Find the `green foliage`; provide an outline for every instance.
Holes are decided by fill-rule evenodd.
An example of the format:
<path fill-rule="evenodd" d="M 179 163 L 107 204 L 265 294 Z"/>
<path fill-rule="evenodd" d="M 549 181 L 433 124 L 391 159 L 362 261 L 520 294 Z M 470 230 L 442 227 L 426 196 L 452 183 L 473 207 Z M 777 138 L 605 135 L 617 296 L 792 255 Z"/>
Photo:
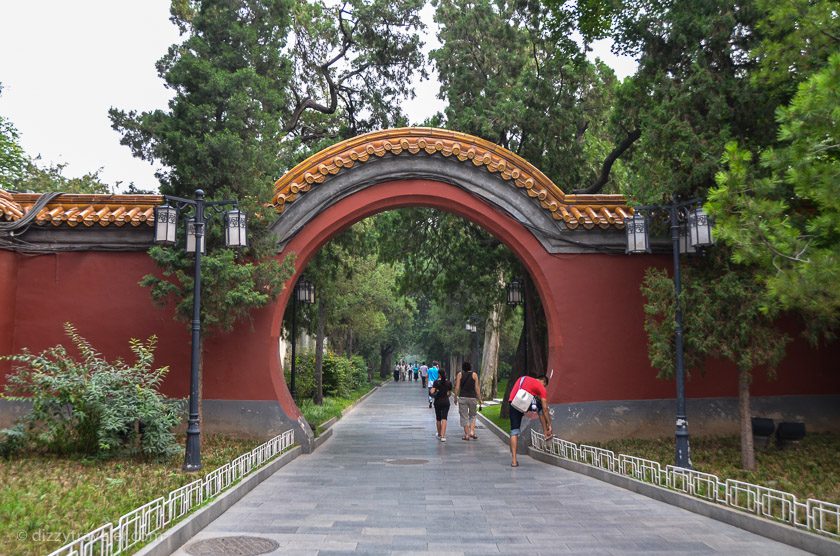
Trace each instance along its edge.
<path fill-rule="evenodd" d="M 441 84 L 440 96 L 448 101 L 443 124 L 448 128 L 473 134 L 511 149 L 535 165 L 567 192 L 590 186 L 602 170 L 602 163 L 617 141 L 625 137 L 629 130 L 610 125 L 611 108 L 617 83 L 614 73 L 604 64 L 588 62 L 583 51 L 573 39 L 575 18 L 563 10 L 549 11 L 541 3 L 498 0 L 438 0 L 435 18 L 440 27 L 438 36 L 442 46 L 429 55 L 437 68 Z M 620 161 L 613 169 L 610 182 L 615 188 L 624 178 Z"/>
<path fill-rule="evenodd" d="M 19 134 L 15 126 L 7 119 L 0 115 L 0 188 L 5 189 L 11 189 L 11 184 L 19 179 L 23 175 L 27 162 L 27 158 L 19 142 Z M 0 93 L 2 93 L 2 85 L 0 82 Z"/>
<path fill-rule="evenodd" d="M 752 78 L 762 86 L 778 91 L 777 97 L 781 103 L 787 103 L 789 98 L 796 92 L 797 85 L 822 68 L 830 56 L 840 48 L 840 16 L 836 0 L 788 0 L 781 2 L 774 0 L 756 0 L 756 6 L 763 15 L 756 25 L 756 30 L 761 39 L 758 45 L 753 49 L 752 54 L 759 64 Z"/>
<path fill-rule="evenodd" d="M 0 189 L 10 189 L 34 193 L 51 192 L 77 193 L 82 194 L 111 193 L 111 187 L 101 182 L 99 174 L 101 169 L 76 178 L 69 178 L 64 175 L 67 163 L 53 164 L 43 168 L 38 164 L 40 157 L 30 158 L 25 152 L 19 142 L 19 133 L 11 121 L 0 115 Z M 0 84 L 0 93 L 2 93 L 2 84 Z"/>
<path fill-rule="evenodd" d="M 733 261 L 756 268 L 756 279 L 767 289 L 763 301 L 765 309 L 773 315 L 782 310 L 795 310 L 806 316 L 812 335 L 834 335 L 840 320 L 840 293 L 835 285 L 840 281 L 840 165 L 840 55 L 834 54 L 826 67 L 801 84 L 789 106 L 779 108 L 776 115 L 779 126 L 778 145 L 761 151 L 757 158 L 747 149 L 735 143 L 729 144 L 722 160 L 726 168 L 717 175 L 717 187 L 710 192 L 709 210 L 717 219 L 717 235 L 731 247 Z"/>
<path fill-rule="evenodd" d="M 368 385 L 367 370 L 363 359 L 359 357 L 348 358 L 328 351 L 324 356 L 323 369 L 323 396 L 328 397 L 348 398 L 355 390 Z M 297 354 L 296 371 L 296 395 L 298 400 L 312 400 L 315 395 L 315 355 L 311 353 Z M 291 366 L 285 370 L 286 383 L 291 384 Z"/>
<path fill-rule="evenodd" d="M 24 171 L 13 183 L 16 190 L 36 193 L 57 192 L 80 194 L 109 194 L 113 193 L 110 186 L 102 182 L 100 176 L 101 169 L 94 172 L 89 172 L 79 177 L 69 178 L 63 174 L 67 167 L 67 163 L 52 164 L 46 167 L 38 166 L 38 158 L 26 160 Z"/>
<path fill-rule="evenodd" d="M 13 429 L 5 431 L 7 451 L 29 445 L 55 453 L 79 453 L 108 457 L 130 453 L 139 453 L 154 457 L 167 457 L 179 450 L 172 430 L 181 420 L 181 404 L 166 399 L 157 390 L 169 367 L 153 368 L 156 339 L 154 335 L 145 342 L 132 338 L 130 348 L 137 360 L 131 365 L 120 359 L 109 363 L 76 330 L 70 323 L 65 323 L 65 332 L 81 356 L 77 361 L 61 344 L 35 355 L 26 350 L 20 354 L 0 357 L 19 364 L 7 379 L 7 393 L 32 403 L 32 411 Z"/>
<path fill-rule="evenodd" d="M 287 279 L 291 276 L 294 257 L 286 257 L 282 263 L 270 259 L 258 264 L 251 262 L 237 262 L 237 254 L 233 249 L 219 249 L 202 258 L 202 292 L 212 292 L 210 296 L 202 297 L 202 329 L 212 331 L 230 331 L 236 322 L 247 317 L 252 309 L 266 305 L 278 295 Z M 139 284 L 150 288 L 153 300 L 162 306 L 174 298 L 176 302 L 176 314 L 183 321 L 190 322 L 193 314 L 193 277 L 194 261 L 191 255 L 179 250 L 156 246 L 150 249 L 149 253 L 162 269 L 162 276 L 146 274 Z"/>

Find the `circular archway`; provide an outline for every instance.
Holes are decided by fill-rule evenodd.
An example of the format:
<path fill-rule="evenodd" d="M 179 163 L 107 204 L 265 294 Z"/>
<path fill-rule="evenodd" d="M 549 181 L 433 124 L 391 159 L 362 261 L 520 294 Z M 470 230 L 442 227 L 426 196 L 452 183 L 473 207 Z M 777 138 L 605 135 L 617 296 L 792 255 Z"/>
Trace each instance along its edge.
<path fill-rule="evenodd" d="M 406 128 L 373 133 L 342 142 L 302 162 L 276 182 L 274 200 L 279 217 L 272 227 L 280 246 L 279 258 L 295 254 L 295 272 L 287 285 L 293 283 L 317 251 L 333 237 L 360 220 L 382 211 L 411 206 L 428 207 L 454 213 L 483 227 L 510 248 L 530 274 L 542 299 L 548 330 L 548 367 L 558 367 L 566 338 L 561 322 L 564 311 L 570 308 L 563 295 L 564 280 L 558 280 L 563 256 L 623 245 L 622 222 L 632 211 L 625 206 L 623 197 L 614 195 L 567 195 L 527 161 L 501 147 L 465 134 L 426 128 Z M 269 357 L 272 386 L 285 414 L 300 422 L 300 414 L 284 383 L 281 363 L 275 355 Z M 279 342 L 283 317 L 292 288 L 287 286 L 274 307 L 271 322 L 271 342 Z"/>

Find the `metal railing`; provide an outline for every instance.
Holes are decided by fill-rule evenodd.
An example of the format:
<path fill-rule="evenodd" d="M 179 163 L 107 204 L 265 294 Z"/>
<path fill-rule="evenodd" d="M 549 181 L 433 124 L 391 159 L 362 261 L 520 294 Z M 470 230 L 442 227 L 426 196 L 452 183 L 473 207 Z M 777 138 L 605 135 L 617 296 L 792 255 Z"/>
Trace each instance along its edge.
<path fill-rule="evenodd" d="M 167 528 L 199 506 L 215 497 L 248 474 L 267 463 L 294 443 L 294 430 L 289 430 L 218 468 L 208 473 L 203 477 L 172 491 L 165 497 L 158 498 L 120 517 L 116 524 L 107 523 L 53 552 L 48 556 L 107 556 L 125 553 L 164 532 Z"/>
<path fill-rule="evenodd" d="M 553 438 L 547 443 L 544 435 L 536 430 L 531 430 L 532 447 L 549 455 L 587 465 L 639 481 L 670 489 L 711 502 L 781 522 L 840 540 L 840 505 L 814 499 L 800 502 L 795 495 L 786 492 L 732 479 L 722 481 L 715 475 L 668 465 L 664 468 L 656 461 L 620 454 L 601 448 Z"/>

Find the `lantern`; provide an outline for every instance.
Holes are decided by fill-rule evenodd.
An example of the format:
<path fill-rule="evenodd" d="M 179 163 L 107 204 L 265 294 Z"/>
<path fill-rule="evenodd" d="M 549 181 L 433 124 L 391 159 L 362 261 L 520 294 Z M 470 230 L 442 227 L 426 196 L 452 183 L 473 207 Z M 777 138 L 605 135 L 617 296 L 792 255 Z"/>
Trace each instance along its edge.
<path fill-rule="evenodd" d="M 246 229 L 246 215 L 238 209 L 229 210 L 225 215 L 225 244 L 229 247 L 245 247 L 247 244 Z"/>
<path fill-rule="evenodd" d="M 690 212 L 688 221 L 691 247 L 704 247 L 712 245 L 714 241 L 712 236 L 710 220 L 708 216 L 705 212 L 702 207 L 697 207 Z"/>
<path fill-rule="evenodd" d="M 648 239 L 647 219 L 640 213 L 636 212 L 630 217 L 625 219 L 625 227 L 627 242 L 626 253 L 644 253 L 650 251 Z"/>
<path fill-rule="evenodd" d="M 154 242 L 160 244 L 166 244 L 173 245 L 176 241 L 176 234 L 178 215 L 177 208 L 168 205 L 156 206 L 154 209 L 154 216 L 155 220 L 154 231 Z"/>

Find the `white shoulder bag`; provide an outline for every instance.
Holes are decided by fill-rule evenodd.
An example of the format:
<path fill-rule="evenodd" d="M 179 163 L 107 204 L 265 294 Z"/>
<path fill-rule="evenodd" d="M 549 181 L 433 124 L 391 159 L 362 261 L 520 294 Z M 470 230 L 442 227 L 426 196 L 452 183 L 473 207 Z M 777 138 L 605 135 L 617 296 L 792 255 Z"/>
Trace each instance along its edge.
<path fill-rule="evenodd" d="M 530 409 L 534 399 L 534 395 L 523 389 L 522 386 L 525 377 L 524 376 L 519 380 L 518 389 L 510 405 L 523 413 L 528 412 Z"/>

